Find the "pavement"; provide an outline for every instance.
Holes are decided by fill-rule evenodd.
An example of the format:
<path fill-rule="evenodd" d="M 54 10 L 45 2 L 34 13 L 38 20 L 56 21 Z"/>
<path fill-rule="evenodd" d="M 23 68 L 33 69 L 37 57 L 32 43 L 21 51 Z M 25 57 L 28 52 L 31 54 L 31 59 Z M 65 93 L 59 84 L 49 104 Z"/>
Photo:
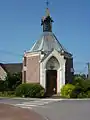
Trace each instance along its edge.
<path fill-rule="evenodd" d="M 13 105 L 2 104 L 1 102 L 0 107 L 0 120 L 45 120 L 43 117 L 33 111 L 26 109 L 24 109 L 12 106 Z"/>
<path fill-rule="evenodd" d="M 12 105 L 18 108 L 22 108 L 27 109 L 36 113 L 42 116 L 44 119 L 49 120 L 90 120 L 90 99 L 80 99 L 74 100 L 76 99 L 69 99 L 71 100 L 67 99 L 26 99 L 28 98 L 24 99 L 11 99 L 7 98 L 3 99 L 5 98 L 0 98 L 0 103 L 5 103 L 11 105 Z"/>

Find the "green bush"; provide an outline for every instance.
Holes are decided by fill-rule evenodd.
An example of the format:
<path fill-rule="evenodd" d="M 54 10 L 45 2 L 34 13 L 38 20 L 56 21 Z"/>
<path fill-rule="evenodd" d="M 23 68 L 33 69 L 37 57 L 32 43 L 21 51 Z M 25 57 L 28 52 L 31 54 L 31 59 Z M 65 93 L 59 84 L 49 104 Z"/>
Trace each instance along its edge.
<path fill-rule="evenodd" d="M 39 84 L 32 83 L 34 84 L 26 83 L 24 83 L 26 84 L 21 84 L 17 87 L 15 93 L 16 91 L 16 96 L 24 97 L 22 96 L 26 97 L 30 97 L 39 98 L 44 96 L 44 88 Z"/>
<path fill-rule="evenodd" d="M 11 96 L 11 95 L 15 95 L 15 91 L 7 91 L 7 94 Z"/>
<path fill-rule="evenodd" d="M 78 94 L 77 98 L 88 98 L 88 97 L 87 93 L 83 92 L 82 92 Z"/>
<path fill-rule="evenodd" d="M 61 96 L 63 97 L 70 98 L 72 92 L 75 88 L 75 86 L 71 84 L 68 84 L 64 85 L 61 89 Z"/>
<path fill-rule="evenodd" d="M 21 77 L 21 73 L 17 73 L 11 74 L 8 73 L 5 79 L 5 84 L 4 82 L 5 90 L 6 91 L 14 91 L 18 85 L 20 85 L 22 82 Z"/>
<path fill-rule="evenodd" d="M 75 76 L 73 80 L 72 84 L 75 85 L 75 88 L 72 92 L 70 97 L 73 98 L 87 98 L 88 97 L 89 99 L 90 95 L 90 91 L 89 93 L 90 89 L 90 80 L 88 80 L 84 77 L 86 76 L 81 75 L 83 76 L 77 75 L 79 76 Z"/>
<path fill-rule="evenodd" d="M 86 91 L 88 92 L 82 92 L 78 94 L 77 98 L 90 98 L 90 91 Z"/>
<path fill-rule="evenodd" d="M 5 81 L 1 80 L 0 81 L 0 92 L 5 90 Z"/>
<path fill-rule="evenodd" d="M 90 98 L 90 91 L 87 91 L 87 97 Z"/>
<path fill-rule="evenodd" d="M 15 97 L 15 92 L 13 91 L 3 91 L 5 92 L 0 92 L 0 97 Z"/>
<path fill-rule="evenodd" d="M 70 98 L 77 98 L 79 94 L 83 92 L 84 91 L 82 87 L 78 85 L 76 85 L 74 89 L 72 91 L 70 95 Z"/>

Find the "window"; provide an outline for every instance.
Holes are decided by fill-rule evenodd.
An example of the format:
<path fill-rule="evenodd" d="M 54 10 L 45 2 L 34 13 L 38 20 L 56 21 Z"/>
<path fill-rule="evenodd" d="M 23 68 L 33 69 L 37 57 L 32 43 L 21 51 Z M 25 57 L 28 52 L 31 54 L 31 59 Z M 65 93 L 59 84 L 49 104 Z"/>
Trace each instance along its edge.
<path fill-rule="evenodd" d="M 26 60 L 27 60 L 25 56 L 24 58 L 24 66 L 26 66 Z"/>
<path fill-rule="evenodd" d="M 24 71 L 24 83 L 26 83 L 26 71 Z"/>

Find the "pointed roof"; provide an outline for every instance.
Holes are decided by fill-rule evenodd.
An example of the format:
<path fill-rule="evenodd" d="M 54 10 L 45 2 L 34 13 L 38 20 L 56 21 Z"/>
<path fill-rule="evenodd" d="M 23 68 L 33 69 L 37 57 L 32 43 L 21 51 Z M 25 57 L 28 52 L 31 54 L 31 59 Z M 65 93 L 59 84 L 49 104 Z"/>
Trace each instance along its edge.
<path fill-rule="evenodd" d="M 62 53 L 63 52 L 64 54 L 64 51 L 67 55 L 69 52 L 62 46 L 64 45 L 61 45 L 54 33 L 52 31 L 52 22 L 54 22 L 51 17 L 50 14 L 48 7 L 46 9 L 46 16 L 44 16 L 41 20 L 41 24 L 43 27 L 43 32 L 39 40 L 37 41 L 36 42 L 33 46 L 29 52 L 36 52 L 40 51 L 45 53 L 46 54 L 50 53 L 53 49 L 57 50 L 57 51 Z M 47 2 L 47 7 L 48 5 L 48 0 Z"/>
<path fill-rule="evenodd" d="M 43 33 L 40 38 L 41 39 L 37 41 L 33 46 L 30 51 L 31 52 L 35 52 L 39 51 L 48 52 L 52 51 L 52 49 L 55 49 L 60 52 L 61 50 L 62 52 L 62 50 L 67 52 L 67 51 L 59 42 L 54 34 L 55 33 L 49 32 L 43 32 Z"/>

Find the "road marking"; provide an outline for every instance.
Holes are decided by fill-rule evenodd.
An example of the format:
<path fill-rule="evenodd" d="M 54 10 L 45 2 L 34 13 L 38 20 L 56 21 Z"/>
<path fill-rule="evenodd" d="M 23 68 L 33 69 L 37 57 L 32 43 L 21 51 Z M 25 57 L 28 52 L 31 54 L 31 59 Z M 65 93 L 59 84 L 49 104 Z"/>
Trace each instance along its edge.
<path fill-rule="evenodd" d="M 44 100 L 39 100 L 27 102 L 23 102 L 18 104 L 14 104 L 15 106 L 23 108 L 30 108 L 31 109 L 33 107 L 41 107 L 47 105 L 47 104 L 55 102 L 56 101 L 50 100 L 46 100 L 42 99 Z"/>
<path fill-rule="evenodd" d="M 81 100 L 79 101 L 84 100 L 90 100 L 90 99 L 39 99 L 39 100 L 30 101 L 24 102 L 22 102 L 18 104 L 13 104 L 13 105 L 18 107 L 31 109 L 35 107 L 48 107 L 45 105 L 51 104 L 56 102 L 65 101 L 76 101 L 77 100 L 77 101 Z"/>

